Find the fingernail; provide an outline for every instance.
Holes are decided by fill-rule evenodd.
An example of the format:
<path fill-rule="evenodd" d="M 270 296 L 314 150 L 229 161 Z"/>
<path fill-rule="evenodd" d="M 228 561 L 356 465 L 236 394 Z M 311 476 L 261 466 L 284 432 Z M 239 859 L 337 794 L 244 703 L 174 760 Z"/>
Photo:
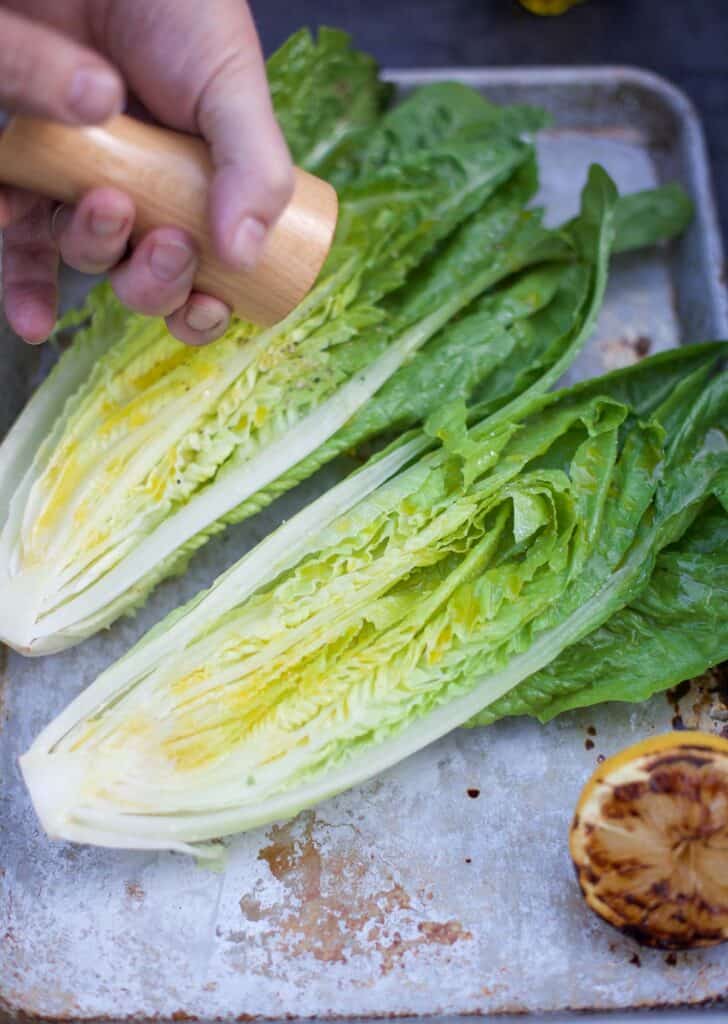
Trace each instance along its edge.
<path fill-rule="evenodd" d="M 234 262 L 245 269 L 252 270 L 260 258 L 267 234 L 267 230 L 264 224 L 257 218 L 248 216 L 242 219 L 233 236 L 231 248 Z"/>
<path fill-rule="evenodd" d="M 91 213 L 90 226 L 92 234 L 97 237 L 103 238 L 115 235 L 121 232 L 128 225 L 128 218 L 110 214 Z"/>
<path fill-rule="evenodd" d="M 78 69 L 74 74 L 68 96 L 68 103 L 74 115 L 84 122 L 93 123 L 104 121 L 120 110 L 121 92 L 118 78 L 112 72 L 103 68 L 87 67 Z"/>
<path fill-rule="evenodd" d="M 182 242 L 167 241 L 165 242 L 158 242 L 153 245 L 149 258 L 151 267 L 156 276 L 165 281 L 171 281 L 182 275 L 184 271 L 188 269 L 194 260 L 194 254 L 190 248 Z"/>
<path fill-rule="evenodd" d="M 185 314 L 185 323 L 191 329 L 198 331 L 208 331 L 215 328 L 221 327 L 224 323 L 225 317 L 221 317 L 218 311 L 209 308 L 203 305 L 191 305 L 187 310 Z"/>

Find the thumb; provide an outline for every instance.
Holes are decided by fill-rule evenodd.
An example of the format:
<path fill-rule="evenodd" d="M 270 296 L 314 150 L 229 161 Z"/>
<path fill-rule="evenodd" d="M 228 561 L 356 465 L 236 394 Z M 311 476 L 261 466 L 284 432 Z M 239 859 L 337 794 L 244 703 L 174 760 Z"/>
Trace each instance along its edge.
<path fill-rule="evenodd" d="M 121 111 L 124 97 L 124 87 L 119 74 L 99 55 L 50 28 L 0 8 L 0 108 L 13 113 L 23 113 L 73 123 L 98 123 Z"/>
<path fill-rule="evenodd" d="M 291 198 L 294 183 L 292 162 L 284 139 L 273 112 L 262 55 L 249 12 L 242 10 L 249 24 L 234 48 L 204 86 L 197 105 L 198 129 L 209 143 L 216 172 L 211 186 L 209 208 L 212 236 L 220 258 L 232 266 L 252 268 L 260 257 L 267 234 Z"/>

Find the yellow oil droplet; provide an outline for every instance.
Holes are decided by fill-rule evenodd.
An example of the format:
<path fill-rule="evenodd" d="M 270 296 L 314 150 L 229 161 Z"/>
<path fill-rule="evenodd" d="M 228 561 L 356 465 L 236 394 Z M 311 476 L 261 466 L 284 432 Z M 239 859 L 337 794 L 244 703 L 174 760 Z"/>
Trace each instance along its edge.
<path fill-rule="evenodd" d="M 204 733 L 200 738 L 189 737 L 182 741 L 168 740 L 161 743 L 167 760 L 180 772 L 192 771 L 199 768 L 225 753 L 226 747 L 221 731 L 217 730 L 211 737 Z"/>
<path fill-rule="evenodd" d="M 174 680 L 171 686 L 172 693 L 177 697 L 190 695 L 210 678 L 210 671 L 206 668 L 200 667 Z"/>
<path fill-rule="evenodd" d="M 449 623 L 440 632 L 435 643 L 430 649 L 428 656 L 428 661 L 430 665 L 434 665 L 441 661 L 444 655 L 448 649 L 452 640 L 453 634 Z"/>
<path fill-rule="evenodd" d="M 130 390 L 134 393 L 140 393 L 148 389 L 183 363 L 192 361 L 191 353 L 183 346 L 179 346 L 166 358 L 161 360 L 150 368 L 130 379 Z"/>

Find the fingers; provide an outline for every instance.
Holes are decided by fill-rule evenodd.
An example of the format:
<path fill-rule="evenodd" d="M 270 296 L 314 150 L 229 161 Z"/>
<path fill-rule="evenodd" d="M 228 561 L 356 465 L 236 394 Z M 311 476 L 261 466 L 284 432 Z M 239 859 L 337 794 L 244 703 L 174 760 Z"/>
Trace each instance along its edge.
<path fill-rule="evenodd" d="M 189 345 L 204 345 L 223 335 L 230 321 L 230 309 L 218 299 L 191 290 L 198 259 L 193 243 L 183 231 L 165 227 L 149 233 L 126 262 L 118 263 L 125 250 L 134 217 L 133 205 L 127 196 L 112 189 L 98 189 L 86 195 L 74 209 L 63 207 L 51 218 L 51 203 L 21 190 L 0 190 L 0 227 L 4 227 L 3 281 L 5 313 L 12 328 L 28 342 L 38 343 L 48 338 L 56 320 L 58 248 L 67 264 L 86 273 L 99 273 L 113 268 L 109 278 L 119 299 L 131 308 L 150 316 L 165 316 L 171 334 Z"/>
<path fill-rule="evenodd" d="M 109 276 L 113 289 L 120 300 L 129 307 L 150 316 L 165 316 L 170 333 L 189 345 L 204 345 L 221 336 L 229 325 L 230 311 L 225 304 L 211 296 L 190 292 L 197 267 L 197 254 L 193 242 L 183 231 L 173 228 L 161 228 L 149 233 L 136 248 L 130 258 L 113 270 Z"/>
<path fill-rule="evenodd" d="M 19 220 L 28 213 L 38 200 L 38 196 L 34 193 L 22 189 L 0 186 L 0 231 L 6 228 L 12 223 Z"/>
<path fill-rule="evenodd" d="M 231 266 L 252 269 L 261 256 L 267 235 L 291 197 L 293 189 L 293 168 L 285 142 L 273 115 L 263 65 L 256 43 L 254 51 L 243 55 L 239 51 L 212 76 L 200 99 L 198 117 L 200 131 L 209 142 L 216 171 L 209 196 L 209 213 L 212 236 L 218 257 Z"/>
<path fill-rule="evenodd" d="M 4 232 L 3 277 L 4 306 L 8 321 L 15 332 L 27 341 L 34 344 L 45 340 L 52 330 L 56 319 L 57 303 L 57 250 L 50 231 L 51 202 L 36 197 L 25 213 L 6 227 Z"/>
<path fill-rule="evenodd" d="M 85 273 L 101 273 L 115 266 L 123 257 L 134 221 L 134 206 L 130 198 L 120 191 L 110 188 L 99 188 L 87 193 L 74 209 L 62 206 L 54 216 L 51 224 L 53 236 L 57 242 L 64 262 L 70 266 Z"/>
<path fill-rule="evenodd" d="M 113 6 L 104 24 L 103 45 L 122 68 L 130 87 L 158 120 L 171 126 L 204 135 L 210 146 L 216 171 L 209 196 L 210 228 L 218 258 L 234 268 L 252 267 L 260 256 L 268 233 L 293 193 L 293 169 L 287 148 L 274 116 L 261 51 L 248 5 L 240 0 L 222 0 L 203 4 L 173 0 L 128 0 Z"/>
<path fill-rule="evenodd" d="M 204 345 L 220 337 L 227 329 L 230 319 L 230 311 L 226 305 L 213 297 L 199 293 L 192 293 L 183 307 L 166 318 L 167 325 L 170 331 L 175 337 L 189 345 Z"/>
<path fill-rule="evenodd" d="M 169 227 L 156 229 L 148 233 L 135 249 L 130 258 L 111 272 L 109 276 L 114 291 L 124 304 L 149 316 L 168 316 L 184 305 L 189 297 L 197 267 L 197 255 L 194 242 L 183 230 Z"/>
<path fill-rule="evenodd" d="M 119 265 L 109 276 L 113 289 L 120 300 L 129 307 L 149 316 L 164 316 L 171 334 L 189 345 L 204 345 L 221 336 L 229 325 L 230 311 L 225 304 L 211 296 L 190 292 L 197 267 L 197 254 L 193 242 L 183 231 L 173 228 L 160 228 L 149 233 L 141 242 L 127 261 Z"/>
<path fill-rule="evenodd" d="M 146 315 L 166 317 L 169 331 L 180 340 L 190 345 L 204 345 L 222 335 L 229 324 L 230 312 L 226 305 L 213 297 L 197 293 L 190 294 L 197 267 L 197 255 L 193 241 L 183 231 L 173 228 L 160 228 L 151 232 L 142 240 L 128 260 L 117 267 L 109 276 L 114 292 L 124 304 Z"/>
<path fill-rule="evenodd" d="M 37 21 L 31 21 L 0 7 L 0 109 L 46 117 L 73 123 L 99 123 L 122 110 L 124 94 L 123 82 L 113 67 L 96 53 Z"/>
<path fill-rule="evenodd" d="M 98 123 L 122 110 L 124 91 L 120 75 L 99 55 L 48 27 L 0 8 L 0 109 L 46 117 L 72 123 Z M 4 229 L 3 274 L 4 307 L 10 325 L 25 340 L 35 344 L 46 339 L 53 328 L 56 318 L 58 256 L 50 225 L 51 203 L 17 189 L 0 189 L 0 228 Z"/>
<path fill-rule="evenodd" d="M 151 232 L 141 241 L 127 261 L 119 263 L 125 251 L 134 218 L 133 204 L 127 195 L 112 189 L 97 189 L 85 196 L 75 209 L 62 208 L 52 221 L 52 231 L 59 244 L 62 257 L 67 264 L 85 273 L 99 273 L 111 270 L 110 279 L 114 291 L 123 303 L 136 311 L 152 316 L 165 316 L 171 333 L 186 344 L 203 345 L 220 336 L 229 324 L 230 312 L 226 305 L 213 297 L 198 293 L 190 294 L 198 260 L 194 243 L 183 231 L 172 228 L 161 228 Z"/>

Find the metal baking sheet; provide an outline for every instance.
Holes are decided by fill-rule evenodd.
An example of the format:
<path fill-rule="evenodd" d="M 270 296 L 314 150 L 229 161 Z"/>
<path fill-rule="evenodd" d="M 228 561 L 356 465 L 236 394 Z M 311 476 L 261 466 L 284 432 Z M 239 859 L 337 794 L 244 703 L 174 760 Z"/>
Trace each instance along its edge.
<path fill-rule="evenodd" d="M 642 706 L 610 706 L 564 716 L 547 727 L 514 719 L 480 731 L 458 731 L 369 783 L 282 824 L 230 840 L 225 870 L 213 874 L 178 856 L 110 851 L 50 842 L 41 832 L 20 779 L 16 760 L 45 723 L 160 616 L 198 590 L 274 525 L 346 469 L 340 463 L 205 549 L 184 578 L 161 586 L 142 614 L 66 653 L 32 661 L 8 652 L 0 669 L 0 1017 L 51 1020 L 128 1019 L 147 1021 L 438 1016 L 616 1010 L 705 1005 L 728 996 L 728 948 L 674 955 L 643 950 L 590 915 L 578 892 L 567 855 L 567 829 L 577 794 L 600 756 L 669 726 L 674 713 L 714 729 L 708 690 L 695 688 L 676 710 L 663 695 Z M 499 102 L 536 102 L 552 110 L 558 127 L 541 138 L 542 194 L 551 221 L 572 214 L 589 162 L 600 161 L 627 192 L 675 178 L 683 182 L 696 201 L 696 220 L 681 243 L 655 253 L 616 259 L 598 331 L 571 376 L 597 373 L 681 342 L 728 336 L 728 300 L 702 134 L 688 101 L 662 80 L 638 71 L 621 69 L 448 71 L 391 73 L 404 90 L 439 77 L 464 80 Z M 46 368 L 51 352 L 23 346 L 6 331 L 1 343 L 0 432 L 6 428 Z M 66 303 L 78 292 L 78 280 L 66 279 Z"/>

